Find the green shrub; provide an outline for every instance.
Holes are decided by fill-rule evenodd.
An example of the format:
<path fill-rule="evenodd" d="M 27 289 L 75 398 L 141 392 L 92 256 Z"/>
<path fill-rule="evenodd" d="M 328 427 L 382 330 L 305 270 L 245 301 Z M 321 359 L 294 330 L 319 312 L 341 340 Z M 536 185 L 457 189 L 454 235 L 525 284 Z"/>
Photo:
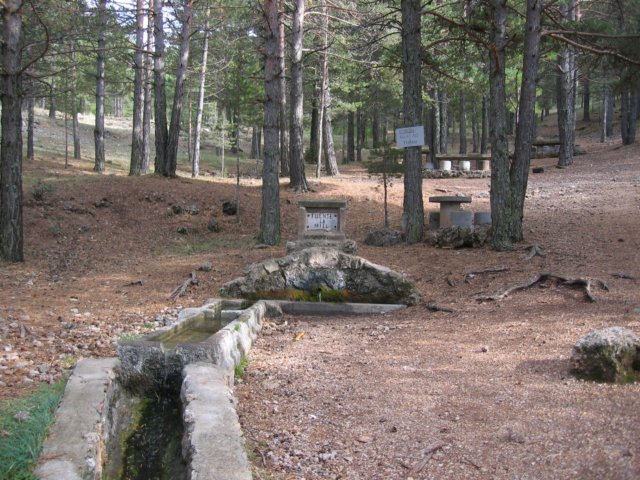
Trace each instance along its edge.
<path fill-rule="evenodd" d="M 41 180 L 38 180 L 36 184 L 32 187 L 32 197 L 37 201 L 43 201 L 47 194 L 53 191 L 53 187 L 50 183 L 45 183 Z"/>

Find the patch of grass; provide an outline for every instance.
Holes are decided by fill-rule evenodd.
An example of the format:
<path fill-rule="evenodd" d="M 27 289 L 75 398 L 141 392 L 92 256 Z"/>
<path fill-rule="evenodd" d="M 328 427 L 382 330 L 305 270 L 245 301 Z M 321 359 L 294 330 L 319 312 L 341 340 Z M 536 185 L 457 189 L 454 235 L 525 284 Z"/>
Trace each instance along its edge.
<path fill-rule="evenodd" d="M 248 366 L 249 362 L 248 358 L 245 356 L 243 356 L 240 361 L 234 368 L 234 374 L 236 378 L 240 378 L 240 379 L 244 378 L 246 370 Z"/>
<path fill-rule="evenodd" d="M 37 391 L 30 395 L 3 403 L 0 407 L 0 480 L 30 480 L 35 478 L 32 472 L 36 464 L 47 430 L 54 420 L 54 414 L 61 398 L 66 384 L 66 377 L 52 385 L 42 385 Z"/>
<path fill-rule="evenodd" d="M 63 368 L 68 369 L 74 368 L 78 361 L 77 357 L 73 355 L 68 355 L 62 360 L 62 364 Z"/>
<path fill-rule="evenodd" d="M 136 340 L 141 338 L 141 335 L 136 333 L 123 333 L 119 338 L 119 340 L 127 341 L 130 340 Z"/>

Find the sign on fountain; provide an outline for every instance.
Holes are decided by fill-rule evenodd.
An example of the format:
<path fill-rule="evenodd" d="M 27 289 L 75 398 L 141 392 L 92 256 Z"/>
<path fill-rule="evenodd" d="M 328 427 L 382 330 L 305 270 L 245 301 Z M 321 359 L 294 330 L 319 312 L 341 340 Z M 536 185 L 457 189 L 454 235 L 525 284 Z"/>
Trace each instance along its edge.
<path fill-rule="evenodd" d="M 346 238 L 345 231 L 347 203 L 345 199 L 304 199 L 299 202 L 298 234 L 296 241 L 288 242 L 286 247 L 289 253 L 311 247 L 322 246 L 333 248 L 344 252 L 353 254 L 356 250 L 356 245 L 354 241 Z"/>

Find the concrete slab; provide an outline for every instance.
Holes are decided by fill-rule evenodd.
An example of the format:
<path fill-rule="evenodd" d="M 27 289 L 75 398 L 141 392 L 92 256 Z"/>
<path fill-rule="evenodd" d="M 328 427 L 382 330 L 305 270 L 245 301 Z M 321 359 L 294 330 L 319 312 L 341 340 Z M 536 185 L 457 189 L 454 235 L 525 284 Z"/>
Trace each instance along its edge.
<path fill-rule="evenodd" d="M 39 465 L 34 473 L 39 480 L 81 480 L 91 479 L 100 480 L 102 476 L 102 459 L 105 454 L 102 434 L 104 402 L 107 390 L 113 380 L 113 370 L 118 362 L 114 357 L 104 359 L 84 359 L 79 361 L 67 383 L 61 403 L 56 413 L 56 421 L 44 444 Z"/>
<path fill-rule="evenodd" d="M 318 316 L 343 315 L 366 314 L 381 314 L 390 312 L 407 307 L 403 304 L 381 304 L 359 303 L 341 303 L 319 302 L 304 302 L 282 301 L 276 301 L 281 307 L 283 312 L 288 314 Z"/>
<path fill-rule="evenodd" d="M 198 362 L 184 366 L 183 375 L 184 379 L 181 393 L 184 409 L 183 415 L 185 431 L 183 442 L 183 454 L 189 466 L 188 478 L 200 480 L 251 480 L 252 476 L 249 462 L 246 453 L 242 432 L 234 405 L 235 401 L 229 386 L 231 379 L 229 372 L 210 364 Z"/>

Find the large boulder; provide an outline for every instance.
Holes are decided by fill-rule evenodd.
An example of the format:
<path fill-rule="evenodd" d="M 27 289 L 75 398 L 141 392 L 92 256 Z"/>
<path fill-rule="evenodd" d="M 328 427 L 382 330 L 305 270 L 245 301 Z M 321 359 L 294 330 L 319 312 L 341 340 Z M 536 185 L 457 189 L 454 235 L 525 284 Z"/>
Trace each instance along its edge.
<path fill-rule="evenodd" d="M 465 227 L 453 226 L 439 229 L 435 232 L 431 231 L 425 241 L 431 245 L 443 248 L 451 248 L 455 249 L 464 248 L 479 248 L 485 245 L 490 240 L 490 225 L 481 225 L 474 227 Z"/>
<path fill-rule="evenodd" d="M 314 247 L 294 252 L 280 259 L 271 259 L 251 265 L 245 271 L 245 275 L 223 285 L 220 294 L 228 296 L 257 299 L 262 298 L 274 298 L 291 299 L 291 293 L 306 292 L 313 294 L 322 293 L 327 300 L 329 296 L 344 301 L 356 301 L 370 303 L 401 303 L 414 306 L 421 296 L 412 281 L 401 274 L 357 256 L 348 254 L 332 248 Z"/>
<path fill-rule="evenodd" d="M 396 245 L 402 242 L 402 233 L 398 230 L 391 229 L 385 226 L 384 228 L 370 232 L 365 236 L 364 242 L 366 245 L 383 247 Z"/>
<path fill-rule="evenodd" d="M 621 327 L 611 327 L 592 331 L 578 341 L 574 347 L 571 359 L 571 370 L 577 377 L 585 379 L 604 382 L 627 383 L 640 379 L 640 338 L 631 331 Z"/>

